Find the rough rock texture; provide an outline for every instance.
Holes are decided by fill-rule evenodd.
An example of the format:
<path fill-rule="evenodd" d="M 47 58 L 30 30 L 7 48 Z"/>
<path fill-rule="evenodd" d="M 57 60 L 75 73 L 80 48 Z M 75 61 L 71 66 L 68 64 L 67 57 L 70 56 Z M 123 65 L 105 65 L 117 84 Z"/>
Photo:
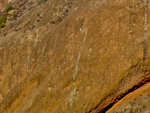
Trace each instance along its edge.
<path fill-rule="evenodd" d="M 124 96 L 129 94 L 133 91 L 150 81 L 150 74 L 149 43 L 150 19 L 150 6 L 141 0 L 46 0 L 14 0 L 11 4 L 15 7 L 14 11 L 17 12 L 17 17 L 13 20 L 8 20 L 5 27 L 0 30 L 0 109 L 0 113 L 99 113 L 108 111 L 113 104 L 119 102 Z M 137 99 L 145 101 L 149 99 L 144 97 L 148 95 L 148 91 L 142 93 L 143 97 L 137 97 Z M 137 102 L 131 99 L 132 103 Z"/>
<path fill-rule="evenodd" d="M 150 83 L 147 84 L 140 88 L 129 94 L 121 100 L 110 109 L 107 113 L 149 113 L 150 111 L 150 105 L 149 107 L 150 103 Z"/>

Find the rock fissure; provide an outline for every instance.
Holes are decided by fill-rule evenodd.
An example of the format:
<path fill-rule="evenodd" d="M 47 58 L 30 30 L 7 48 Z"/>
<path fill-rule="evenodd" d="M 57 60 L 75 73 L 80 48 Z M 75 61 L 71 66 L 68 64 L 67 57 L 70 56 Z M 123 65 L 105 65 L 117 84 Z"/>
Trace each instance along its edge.
<path fill-rule="evenodd" d="M 75 68 L 73 76 L 73 80 L 74 86 L 73 84 L 72 90 L 70 95 L 69 102 L 70 110 L 72 108 L 73 102 L 75 98 L 76 90 L 76 85 L 75 84 L 77 76 L 79 65 L 79 63 L 81 55 L 83 48 L 84 45 L 87 38 L 88 29 L 86 27 L 85 31 L 85 35 L 80 49 L 78 53 L 77 60 L 75 66 Z"/>
<path fill-rule="evenodd" d="M 143 80 L 136 85 L 134 86 L 130 89 L 126 91 L 126 92 L 119 95 L 114 99 L 112 99 L 112 102 L 111 102 L 103 109 L 97 112 L 98 113 L 107 113 L 107 111 L 108 111 L 118 102 L 126 96 L 133 92 L 134 91 L 140 88 L 146 84 L 150 83 L 150 77 L 148 78 L 147 78 Z M 101 105 L 99 104 L 93 109 L 92 109 L 86 113 L 90 113 L 95 110 L 99 108 L 98 107 Z"/>
<path fill-rule="evenodd" d="M 149 60 L 144 61 L 146 60 L 141 60 L 143 61 L 139 61 L 135 66 L 132 66 L 126 73 L 128 74 L 124 77 L 123 77 L 119 85 L 119 86 L 123 86 L 127 83 L 125 82 L 128 81 L 128 78 L 132 78 L 132 76 L 138 73 L 140 73 L 144 75 L 143 78 L 140 79 L 143 79 L 138 82 L 132 87 L 122 93 L 115 97 L 111 99 L 110 103 L 106 105 L 103 109 L 99 110 L 99 108 L 102 103 L 107 97 L 112 97 L 110 96 L 115 95 L 115 92 L 117 92 L 121 89 L 119 88 L 109 95 L 107 96 L 102 100 L 93 108 L 91 109 L 87 112 L 85 113 L 90 113 L 94 111 L 96 111 L 98 113 L 105 113 L 110 109 L 117 103 L 121 100 L 126 96 L 138 89 L 147 84 L 148 83 L 150 83 L 150 70 L 148 68 L 144 67 L 148 61 Z"/>
<path fill-rule="evenodd" d="M 143 80 L 136 85 L 132 87 L 132 88 L 128 90 L 124 93 L 120 94 L 122 95 L 117 96 L 117 98 L 115 99 L 108 105 L 102 110 L 97 113 L 105 113 L 113 107 L 113 105 L 114 105 L 118 102 L 123 98 L 134 91 L 140 88 L 144 85 L 148 83 L 150 83 L 150 77 L 148 78 Z"/>

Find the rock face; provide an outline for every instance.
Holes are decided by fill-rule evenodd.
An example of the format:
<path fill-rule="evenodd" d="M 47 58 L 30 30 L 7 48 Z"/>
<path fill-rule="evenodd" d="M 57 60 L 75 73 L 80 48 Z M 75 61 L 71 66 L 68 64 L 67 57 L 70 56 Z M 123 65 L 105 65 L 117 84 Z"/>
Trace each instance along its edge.
<path fill-rule="evenodd" d="M 4 8 L 4 1 L 2 0 L 0 0 L 0 10 L 1 12 Z"/>
<path fill-rule="evenodd" d="M 134 113 L 148 110 L 149 100 L 149 93 L 150 89 L 145 84 L 150 81 L 150 74 L 149 43 L 149 37 L 150 25 L 149 21 L 150 15 L 149 4 L 141 0 L 81 0 L 16 0 L 11 4 L 15 7 L 10 13 L 15 11 L 16 17 L 13 19 L 7 20 L 6 26 L 0 30 L 0 109 L 0 113 L 93 113 L 118 112 L 123 113 L 128 108 L 130 108 L 130 112 Z M 133 92 L 138 92 L 136 97 L 131 96 Z M 136 107 L 135 112 L 133 110 L 137 104 L 141 107 Z M 147 90 L 140 90 L 140 88 L 145 89 Z M 143 96 L 139 96 L 140 93 Z M 141 106 L 147 106 L 142 108 Z"/>

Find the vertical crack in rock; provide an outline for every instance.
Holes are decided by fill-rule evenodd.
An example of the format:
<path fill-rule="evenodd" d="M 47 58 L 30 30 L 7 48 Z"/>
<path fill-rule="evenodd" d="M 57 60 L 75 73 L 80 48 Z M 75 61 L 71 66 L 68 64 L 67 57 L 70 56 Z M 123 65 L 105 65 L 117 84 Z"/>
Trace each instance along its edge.
<path fill-rule="evenodd" d="M 84 39 L 82 43 L 81 48 L 78 54 L 77 61 L 75 66 L 75 70 L 73 76 L 73 82 L 77 81 L 76 80 L 76 76 L 78 71 L 78 67 L 81 55 L 82 50 L 85 42 L 87 38 L 87 32 L 88 32 L 86 27 Z"/>
<path fill-rule="evenodd" d="M 70 96 L 68 100 L 69 101 L 69 105 L 70 111 L 73 105 L 73 102 L 75 98 L 76 94 L 75 96 L 76 92 L 76 87 L 75 84 L 72 88 L 72 90 Z"/>
<path fill-rule="evenodd" d="M 57 35 L 54 43 L 53 52 L 55 53 L 57 43 L 58 37 L 58 33 Z"/>
<path fill-rule="evenodd" d="M 148 47 L 147 49 L 147 42 L 148 38 L 147 33 L 147 26 L 148 12 L 148 6 L 149 0 L 144 0 L 145 7 L 144 12 L 144 38 L 143 51 L 143 59 L 144 61 L 147 57 L 147 53 L 148 55 L 147 51 Z"/>
<path fill-rule="evenodd" d="M 40 29 L 37 29 L 36 32 L 36 36 L 34 44 L 34 46 L 35 48 L 39 37 L 38 30 Z"/>
<path fill-rule="evenodd" d="M 74 99 L 75 99 L 76 90 L 75 81 L 76 83 L 76 78 L 78 71 L 79 63 L 81 55 L 85 42 L 87 38 L 88 29 L 86 27 L 85 31 L 85 35 L 83 41 L 81 45 L 81 47 L 78 53 L 77 60 L 75 65 L 75 69 L 73 75 L 73 84 L 74 82 L 72 89 L 69 99 L 69 104 L 70 110 L 72 108 Z"/>
<path fill-rule="evenodd" d="M 29 70 L 29 66 L 30 60 L 29 62 L 30 58 L 30 55 L 28 55 L 27 58 L 27 64 L 26 71 L 28 76 Z"/>

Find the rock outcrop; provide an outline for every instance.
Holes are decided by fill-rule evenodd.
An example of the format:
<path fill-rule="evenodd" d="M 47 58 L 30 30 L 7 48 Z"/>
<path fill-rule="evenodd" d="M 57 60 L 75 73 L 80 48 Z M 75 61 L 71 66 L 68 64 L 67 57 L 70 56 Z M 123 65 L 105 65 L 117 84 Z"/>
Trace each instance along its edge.
<path fill-rule="evenodd" d="M 141 0 L 60 0 L 15 0 L 10 4 L 14 7 L 8 14 L 9 19 L 7 19 L 6 25 L 1 28 L 0 33 L 0 113 L 85 113 L 126 112 L 128 107 L 130 112 L 144 112 L 149 110 L 148 106 L 149 105 L 149 87 L 144 84 L 149 84 L 150 78 L 149 38 L 150 24 L 149 20 L 150 14 L 149 3 Z M 12 14 L 16 14 L 14 18 L 11 18 Z M 137 95 L 134 97 L 129 95 Z M 137 107 L 137 103 L 140 107 Z M 136 106 L 136 110 L 133 108 Z M 147 106 L 142 108 L 141 106 Z"/>

